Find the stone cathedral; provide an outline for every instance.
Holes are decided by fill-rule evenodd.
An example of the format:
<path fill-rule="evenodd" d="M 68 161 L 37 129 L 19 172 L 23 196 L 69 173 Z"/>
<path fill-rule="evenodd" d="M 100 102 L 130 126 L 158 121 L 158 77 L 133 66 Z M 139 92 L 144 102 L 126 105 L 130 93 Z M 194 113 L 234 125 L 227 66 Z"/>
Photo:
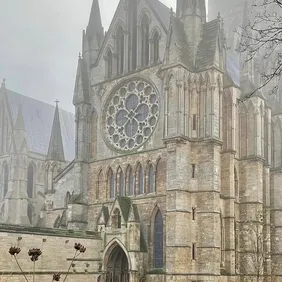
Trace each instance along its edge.
<path fill-rule="evenodd" d="M 85 272 L 94 281 L 116 282 L 159 281 L 263 281 L 281 281 L 282 246 L 280 242 L 281 236 L 282 193 L 280 185 L 282 181 L 282 107 L 279 99 L 273 101 L 262 91 L 256 91 L 253 68 L 249 65 L 242 70 L 238 59 L 227 45 L 222 17 L 218 16 L 208 22 L 205 0 L 177 0 L 176 13 L 157 0 L 121 0 L 107 32 L 103 30 L 98 0 L 94 0 L 87 29 L 83 31 L 82 52 L 79 57 L 73 100 L 75 108 L 75 159 L 67 164 L 62 156 L 62 136 L 58 124 L 52 133 L 53 139 L 50 155 L 61 167 L 56 172 L 45 176 L 44 203 L 38 212 L 36 222 L 32 222 L 33 227 L 11 227 L 14 234 L 25 234 L 17 239 L 22 245 L 43 240 L 42 246 L 51 242 L 69 258 L 67 243 L 74 238 L 80 238 L 88 247 L 88 253 L 74 263 L 74 275 L 70 275 L 70 281 L 85 281 Z M 216 1 L 209 0 L 210 11 L 229 8 Z M 47 263 L 39 274 L 42 281 L 48 281 L 45 272 L 51 271 Z M 15 127 L 20 137 L 22 121 L 20 109 Z M 64 259 L 60 254 L 60 263 L 51 266 L 61 272 Z M 10 234 L 9 227 L 0 225 L 0 233 Z M 61 124 L 57 111 L 53 123 Z M 7 266 L 0 257 L 0 265 Z M 30 240 L 30 229 L 35 235 Z M 3 173 L 4 185 L 8 180 Z"/>

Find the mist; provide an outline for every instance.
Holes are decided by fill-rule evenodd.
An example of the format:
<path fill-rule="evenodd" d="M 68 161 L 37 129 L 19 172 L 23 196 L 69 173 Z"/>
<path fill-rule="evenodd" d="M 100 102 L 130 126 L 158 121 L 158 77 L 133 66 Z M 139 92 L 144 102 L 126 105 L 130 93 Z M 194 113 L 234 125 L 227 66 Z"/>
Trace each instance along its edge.
<path fill-rule="evenodd" d="M 72 100 L 78 55 L 81 50 L 82 40 L 82 31 L 87 26 L 92 3 L 92 0 L 42 0 L 38 1 L 34 0 L 0 0 L 1 7 L 0 12 L 0 34 L 1 38 L 0 51 L 0 79 L 6 78 L 6 87 L 9 89 L 19 93 L 48 103 L 52 105 L 57 98 L 60 102 L 60 107 L 69 111 L 74 111 Z M 100 5 L 103 23 L 106 31 L 109 26 L 119 0 L 102 0 Z M 162 0 L 166 5 L 175 9 L 176 0 Z"/>

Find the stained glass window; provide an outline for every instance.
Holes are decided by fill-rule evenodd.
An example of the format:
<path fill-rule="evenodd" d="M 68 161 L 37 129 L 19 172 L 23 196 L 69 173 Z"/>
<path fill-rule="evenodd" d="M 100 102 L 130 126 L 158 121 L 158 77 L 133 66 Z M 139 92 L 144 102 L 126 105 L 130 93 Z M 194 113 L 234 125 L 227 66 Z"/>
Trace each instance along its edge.
<path fill-rule="evenodd" d="M 144 192 L 144 181 L 143 176 L 144 178 L 143 171 L 141 164 L 139 167 L 138 178 L 138 194 L 143 194 Z"/>
<path fill-rule="evenodd" d="M 149 193 L 155 192 L 155 180 L 154 169 L 152 164 L 149 165 L 148 177 L 148 181 Z"/>
<path fill-rule="evenodd" d="M 32 164 L 31 163 L 28 167 L 27 178 L 27 194 L 29 198 L 33 198 L 34 182 L 34 169 Z"/>
<path fill-rule="evenodd" d="M 163 220 L 162 215 L 160 211 L 158 211 L 155 217 L 154 226 L 154 267 L 157 268 L 163 268 Z"/>

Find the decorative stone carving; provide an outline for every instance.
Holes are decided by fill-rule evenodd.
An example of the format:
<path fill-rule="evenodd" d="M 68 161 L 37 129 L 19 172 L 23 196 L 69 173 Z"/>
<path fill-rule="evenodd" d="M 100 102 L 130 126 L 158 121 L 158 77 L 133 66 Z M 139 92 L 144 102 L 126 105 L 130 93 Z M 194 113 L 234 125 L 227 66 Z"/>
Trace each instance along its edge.
<path fill-rule="evenodd" d="M 106 141 L 109 146 L 121 151 L 129 151 L 137 149 L 145 143 L 151 135 L 155 128 L 159 117 L 159 96 L 154 85 L 146 80 L 138 78 L 125 81 L 111 92 L 105 104 L 103 120 L 104 126 L 104 136 Z"/>

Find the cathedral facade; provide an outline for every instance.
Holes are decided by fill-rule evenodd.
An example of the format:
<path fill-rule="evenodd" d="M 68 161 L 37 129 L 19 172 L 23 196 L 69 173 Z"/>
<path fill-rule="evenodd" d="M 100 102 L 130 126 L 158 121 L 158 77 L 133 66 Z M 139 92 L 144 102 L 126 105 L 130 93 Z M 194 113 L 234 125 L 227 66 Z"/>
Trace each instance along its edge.
<path fill-rule="evenodd" d="M 248 74 L 252 70 L 241 72 L 240 67 L 227 51 L 223 25 L 220 17 L 207 22 L 205 0 L 178 0 L 176 13 L 157 0 L 121 0 L 107 32 L 103 30 L 98 0 L 94 0 L 88 26 L 83 33 L 82 53 L 79 57 L 73 101 L 75 108 L 75 160 L 51 177 L 52 185 L 45 188 L 45 203 L 39 214 L 38 228 L 85 230 L 95 235 L 86 242 L 96 244 L 83 261 L 91 264 L 91 274 L 94 281 L 250 281 L 261 281 L 263 277 L 272 281 L 280 281 L 282 256 L 280 215 L 282 210 L 280 185 L 282 176 L 282 109 L 278 102 L 272 109 L 263 92 L 255 91 L 255 84 Z"/>
<path fill-rule="evenodd" d="M 75 91 L 73 101 L 76 111 L 76 157 L 72 165 L 55 178 L 55 193 L 49 193 L 45 198 L 56 207 L 42 214 L 42 224 L 48 227 L 65 227 L 73 229 L 85 229 L 100 232 L 101 238 L 99 281 L 141 281 L 142 276 L 152 281 L 240 281 L 241 277 L 254 278 L 258 275 L 279 275 L 280 246 L 276 239 L 280 237 L 279 221 L 280 205 L 279 180 L 281 176 L 282 155 L 280 108 L 272 109 L 263 93 L 257 91 L 247 99 L 255 88 L 251 68 L 240 72 L 240 66 L 226 50 L 226 42 L 221 17 L 207 22 L 205 1 L 178 0 L 176 13 L 157 0 L 149 1 L 120 1 L 107 34 L 103 30 L 98 1 L 94 0 L 88 27 L 83 33 L 83 53 L 79 56 Z"/>
<path fill-rule="evenodd" d="M 40 212 L 45 202 L 45 193 L 48 188 L 52 187 L 52 179 L 67 163 L 73 160 L 74 154 L 74 115 L 63 110 L 59 110 L 58 105 L 55 107 L 17 93 L 6 88 L 6 84 L 4 79 L 0 89 L 0 187 L 0 206 L 1 214 L 0 223 L 33 226 L 37 224 Z"/>

